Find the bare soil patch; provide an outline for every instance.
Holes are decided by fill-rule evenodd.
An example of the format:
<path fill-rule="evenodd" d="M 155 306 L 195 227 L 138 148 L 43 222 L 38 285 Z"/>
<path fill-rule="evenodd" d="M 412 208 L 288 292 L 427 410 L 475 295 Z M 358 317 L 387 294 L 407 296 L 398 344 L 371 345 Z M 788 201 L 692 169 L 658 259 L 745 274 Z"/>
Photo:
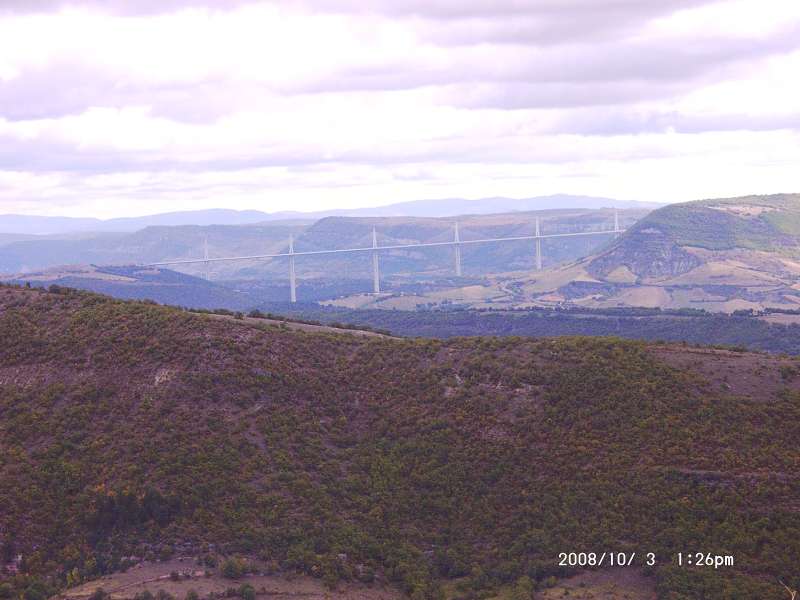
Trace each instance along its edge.
<path fill-rule="evenodd" d="M 657 596 L 653 579 L 646 577 L 639 569 L 631 569 L 622 568 L 611 570 L 586 572 L 561 581 L 556 586 L 539 592 L 534 596 L 535 600 L 546 600 L 568 598 L 572 600 L 656 600 Z"/>
<path fill-rule="evenodd" d="M 751 398 L 758 401 L 768 401 L 773 399 L 784 390 L 800 391 L 800 361 L 764 354 L 707 348 L 694 348 L 678 346 L 653 346 L 650 351 L 672 367 L 689 370 L 711 384 L 712 388 L 722 393 Z"/>
<path fill-rule="evenodd" d="M 365 600 L 398 600 L 403 597 L 400 592 L 382 584 L 367 585 L 356 583 L 340 584 L 336 590 L 326 589 L 320 580 L 305 576 L 290 577 L 282 575 L 249 575 L 236 580 L 227 579 L 215 574 L 206 577 L 204 568 L 196 565 L 192 559 L 176 560 L 155 563 L 142 563 L 122 573 L 112 574 L 68 590 L 59 596 L 59 600 L 85 600 L 101 587 L 114 600 L 131 600 L 137 594 L 146 590 L 155 595 L 161 589 L 179 600 L 183 600 L 191 589 L 196 591 L 200 598 L 206 598 L 213 594 L 225 594 L 226 590 L 248 584 L 255 589 L 257 597 L 272 600 L 333 600 L 342 599 Z M 175 581 L 169 576 L 173 572 L 181 573 L 181 580 Z"/>
<path fill-rule="evenodd" d="M 240 323 L 262 327 L 266 326 L 285 327 L 289 329 L 317 333 L 328 333 L 347 334 L 370 337 L 391 337 L 377 332 L 355 329 L 347 329 L 328 326 L 261 318 L 246 317 L 239 319 L 229 315 L 207 314 L 206 316 L 217 319 L 226 320 L 231 320 Z"/>

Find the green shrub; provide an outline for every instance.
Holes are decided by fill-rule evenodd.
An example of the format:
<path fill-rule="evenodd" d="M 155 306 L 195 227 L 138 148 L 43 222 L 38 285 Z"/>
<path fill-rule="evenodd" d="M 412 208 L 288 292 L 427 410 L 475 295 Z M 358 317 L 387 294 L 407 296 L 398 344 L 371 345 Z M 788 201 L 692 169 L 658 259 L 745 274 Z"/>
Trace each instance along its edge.
<path fill-rule="evenodd" d="M 204 553 L 201 557 L 198 563 L 210 568 L 215 568 L 219 565 L 217 559 L 212 553 Z"/>
<path fill-rule="evenodd" d="M 255 600 L 256 596 L 255 590 L 252 586 L 248 584 L 244 584 L 238 589 L 238 593 L 239 597 L 243 600 Z"/>
<path fill-rule="evenodd" d="M 229 557 L 223 562 L 221 568 L 221 573 L 225 578 L 232 579 L 238 579 L 246 573 L 246 565 L 244 561 L 237 557 Z"/>

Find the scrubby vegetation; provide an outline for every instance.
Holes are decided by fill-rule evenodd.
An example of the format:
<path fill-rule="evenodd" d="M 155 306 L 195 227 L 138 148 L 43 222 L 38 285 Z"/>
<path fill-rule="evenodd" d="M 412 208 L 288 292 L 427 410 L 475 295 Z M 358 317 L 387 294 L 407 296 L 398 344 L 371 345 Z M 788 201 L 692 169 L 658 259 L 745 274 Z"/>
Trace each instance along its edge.
<path fill-rule="evenodd" d="M 316 575 L 333 587 L 342 579 L 367 579 L 381 571 L 413 598 L 440 598 L 442 580 L 462 577 L 461 596 L 469 599 L 503 586 L 519 594 L 576 571 L 558 564 L 559 551 L 654 552 L 659 560 L 649 569 L 664 599 L 783 598 L 777 579 L 800 586 L 799 381 L 780 375 L 792 360 L 721 352 L 664 359 L 659 348 L 614 338 L 403 340 L 258 328 L 150 304 L 125 302 L 80 292 L 0 288 L 0 540 L 5 560 L 22 554 L 21 573 L 0 584 L 0 592 L 37 600 L 66 585 L 121 568 L 127 556 L 168 556 L 174 546 L 202 549 L 213 543 L 228 559 L 220 565 L 234 579 L 241 571 L 238 555 L 275 561 L 281 568 Z M 744 357 L 760 395 L 755 397 L 735 381 L 713 382 L 697 368 L 699 360 L 714 361 L 715 368 Z M 674 566 L 675 552 L 702 551 L 735 555 L 736 566 L 717 570 Z"/>
<path fill-rule="evenodd" d="M 772 324 L 759 319 L 759 313 L 744 311 L 731 315 L 689 309 L 665 310 L 641 308 L 597 309 L 534 309 L 491 311 L 471 310 L 405 311 L 373 310 L 352 310 L 306 305 L 299 306 L 280 305 L 273 308 L 309 322 L 332 324 L 342 321 L 400 336 L 442 338 L 472 336 L 612 336 L 649 341 L 666 341 L 738 347 L 754 350 L 800 355 L 800 325 Z M 765 313 L 793 313 L 787 310 L 768 309 Z"/>
<path fill-rule="evenodd" d="M 800 194 L 777 194 L 766 196 L 754 196 L 669 205 L 651 213 L 633 227 L 634 231 L 655 227 L 665 232 L 681 246 L 701 247 L 711 250 L 727 250 L 735 248 L 744 248 L 767 251 L 797 250 L 797 238 L 800 234 Z M 738 207 L 754 208 L 750 218 L 741 218 L 737 212 Z"/>

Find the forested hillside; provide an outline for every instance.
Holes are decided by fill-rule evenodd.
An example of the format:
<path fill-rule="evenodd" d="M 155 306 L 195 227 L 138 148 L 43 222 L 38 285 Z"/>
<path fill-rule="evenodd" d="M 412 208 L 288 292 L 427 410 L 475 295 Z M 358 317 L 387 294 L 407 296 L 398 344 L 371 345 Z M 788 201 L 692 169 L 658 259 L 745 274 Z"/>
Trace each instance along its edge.
<path fill-rule="evenodd" d="M 796 323 L 771 323 L 751 313 L 731 315 L 698 311 L 665 311 L 639 308 L 558 310 L 541 308 L 521 310 L 437 310 L 433 311 L 351 310 L 307 304 L 294 306 L 283 303 L 266 305 L 263 311 L 325 323 L 344 323 L 384 330 L 398 336 L 440 338 L 483 336 L 615 336 L 633 340 L 683 342 L 689 344 L 728 346 L 752 350 L 800 355 L 800 316 Z"/>
<path fill-rule="evenodd" d="M 21 554 L 21 575 L 9 576 L 2 593 L 30 599 L 125 566 L 127 557 L 207 552 L 211 543 L 218 553 L 271 561 L 284 573 L 299 571 L 323 577 L 329 585 L 368 573 L 384 575 L 412 598 L 441 598 L 443 585 L 458 578 L 459 598 L 487 597 L 504 585 L 530 581 L 541 589 L 576 569 L 558 565 L 560 551 L 636 552 L 637 562 L 666 599 L 784 599 L 778 579 L 798 587 L 800 547 L 800 362 L 766 355 L 647 344 L 610 338 L 410 340 L 301 332 L 59 289 L 52 292 L 5 287 L 0 289 L 0 542 L 4 561 Z M 733 567 L 676 567 L 675 553 L 699 551 L 735 556 Z M 655 565 L 645 567 L 647 552 L 655 555 Z"/>

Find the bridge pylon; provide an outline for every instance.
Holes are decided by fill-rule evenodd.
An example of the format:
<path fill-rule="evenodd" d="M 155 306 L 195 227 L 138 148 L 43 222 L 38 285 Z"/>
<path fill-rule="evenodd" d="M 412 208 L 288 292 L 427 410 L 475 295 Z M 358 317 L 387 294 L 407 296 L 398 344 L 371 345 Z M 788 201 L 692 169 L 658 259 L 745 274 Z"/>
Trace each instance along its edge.
<path fill-rule="evenodd" d="M 541 241 L 540 222 L 540 218 L 536 216 L 535 223 L 535 254 L 536 270 L 541 272 L 542 268 L 542 250 Z"/>
<path fill-rule="evenodd" d="M 293 234 L 290 233 L 289 238 L 289 249 L 288 253 L 289 263 L 290 295 L 290 300 L 293 304 L 297 302 L 296 285 L 296 277 L 294 249 Z"/>
<path fill-rule="evenodd" d="M 455 270 L 457 278 L 462 276 L 462 264 L 461 249 L 459 227 L 459 223 L 456 221 L 454 225 L 454 245 Z"/>
<path fill-rule="evenodd" d="M 372 252 L 373 274 L 373 290 L 374 294 L 380 294 L 380 277 L 378 248 L 376 228 L 373 226 L 372 235 L 372 246 L 373 250 Z"/>
<path fill-rule="evenodd" d="M 209 253 L 208 238 L 207 235 L 204 239 L 204 258 L 205 262 L 204 264 L 205 270 L 204 274 L 207 281 L 211 280 L 210 279 L 210 272 Z"/>

